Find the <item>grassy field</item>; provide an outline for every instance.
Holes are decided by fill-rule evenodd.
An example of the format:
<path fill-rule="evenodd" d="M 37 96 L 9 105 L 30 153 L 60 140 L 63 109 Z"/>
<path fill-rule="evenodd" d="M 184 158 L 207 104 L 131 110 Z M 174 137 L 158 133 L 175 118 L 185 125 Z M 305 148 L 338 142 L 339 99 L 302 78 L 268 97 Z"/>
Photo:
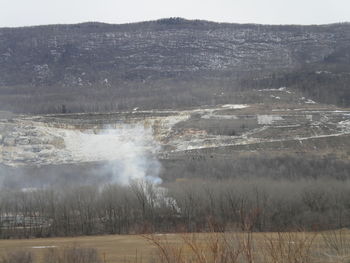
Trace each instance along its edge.
<path fill-rule="evenodd" d="M 43 247 L 48 247 L 53 246 L 58 248 L 76 246 L 84 248 L 96 248 L 105 260 L 107 262 L 134 262 L 136 255 L 140 258 L 143 257 L 145 262 L 146 260 L 151 258 L 154 251 L 155 251 L 155 247 L 150 244 L 146 239 L 139 235 L 107 235 L 103 236 L 74 237 L 70 238 L 48 238 L 32 239 L 10 240 L 0 240 L 0 257 L 9 251 L 16 250 L 23 250 L 21 249 L 29 250 L 35 253 L 39 261 L 47 248 L 40 248 Z"/>
<path fill-rule="evenodd" d="M 171 257 L 182 254 L 183 258 L 188 257 L 192 258 L 191 262 L 220 262 L 212 257 L 224 254 L 232 257 L 239 254 L 237 262 L 269 262 L 276 263 L 282 260 L 286 263 L 293 262 L 349 262 L 350 258 L 350 230 L 342 230 L 318 233 L 306 232 L 266 233 L 228 233 L 172 234 L 158 234 L 145 236 L 137 235 L 114 235 L 79 237 L 34 239 L 24 240 L 0 240 L 0 257 L 10 251 L 25 250 L 33 252 L 38 262 L 43 262 L 42 258 L 48 247 L 61 248 L 71 247 L 88 248 L 96 248 L 104 262 L 150 262 L 166 254 Z M 250 256 L 255 260 L 249 261 Z"/>

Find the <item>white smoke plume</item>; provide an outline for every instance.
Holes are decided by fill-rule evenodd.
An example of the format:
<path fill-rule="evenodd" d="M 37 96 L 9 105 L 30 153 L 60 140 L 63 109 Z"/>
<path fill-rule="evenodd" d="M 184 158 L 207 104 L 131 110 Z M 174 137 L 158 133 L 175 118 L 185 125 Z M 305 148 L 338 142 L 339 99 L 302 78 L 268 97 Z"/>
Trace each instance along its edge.
<path fill-rule="evenodd" d="M 156 155 L 160 148 L 159 143 L 154 139 L 152 130 L 141 125 L 136 125 L 125 124 L 115 127 L 107 127 L 104 129 L 96 131 L 92 130 L 82 131 L 66 130 L 64 136 L 65 146 L 70 159 L 83 162 L 100 161 L 107 162 L 103 169 L 112 174 L 112 183 L 116 183 L 126 185 L 135 180 L 145 180 L 157 184 L 161 183 L 161 179 L 159 178 L 160 164 L 156 157 Z"/>
<path fill-rule="evenodd" d="M 152 202 L 157 206 L 164 204 L 179 211 L 178 207 L 175 200 L 167 196 L 167 189 L 158 185 L 163 182 L 159 176 L 160 168 L 160 163 L 157 158 L 157 153 L 160 149 L 159 143 L 154 139 L 152 130 L 141 125 L 130 125 L 124 124 L 117 127 L 108 127 L 97 132 L 92 130 L 82 132 L 80 131 L 65 131 L 64 137 L 66 148 L 70 155 L 70 159 L 84 161 L 105 161 L 106 165 L 102 167 L 104 173 L 112 173 L 112 182 L 126 186 L 130 185 L 135 191 L 135 187 L 147 197 L 148 202 Z"/>

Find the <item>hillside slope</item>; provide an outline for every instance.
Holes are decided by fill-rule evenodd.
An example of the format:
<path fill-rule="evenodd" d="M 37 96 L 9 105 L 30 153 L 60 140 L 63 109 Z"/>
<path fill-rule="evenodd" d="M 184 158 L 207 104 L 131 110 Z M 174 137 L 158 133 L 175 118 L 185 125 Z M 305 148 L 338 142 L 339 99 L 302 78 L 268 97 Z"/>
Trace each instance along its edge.
<path fill-rule="evenodd" d="M 254 80 L 258 86 L 273 74 L 283 74 L 278 84 L 290 84 L 283 75 L 298 72 L 296 80 L 306 67 L 310 72 L 326 67 L 343 71 L 349 66 L 350 32 L 350 24 L 338 24 L 315 26 L 278 26 L 243 24 L 226 24 L 195 20 L 191 21 L 177 18 L 132 24 L 116 25 L 97 23 L 87 23 L 72 25 L 58 25 L 18 28 L 0 28 L 0 109 L 18 112 L 38 112 L 42 113 L 63 112 L 108 111 L 139 107 L 147 109 L 154 108 L 172 108 L 234 102 L 241 102 L 242 98 L 236 91 L 246 91 L 255 86 L 248 82 Z M 245 100 L 249 102 L 258 102 L 254 96 L 245 94 Z M 311 81 L 303 91 L 315 88 Z M 338 93 L 337 84 L 333 89 L 336 97 Z M 350 100 L 346 99 L 341 106 L 348 105 Z M 292 86 L 298 88 L 299 79 Z M 349 82 L 347 78 L 344 85 L 348 86 Z M 327 96 L 321 97 L 327 102 Z"/>

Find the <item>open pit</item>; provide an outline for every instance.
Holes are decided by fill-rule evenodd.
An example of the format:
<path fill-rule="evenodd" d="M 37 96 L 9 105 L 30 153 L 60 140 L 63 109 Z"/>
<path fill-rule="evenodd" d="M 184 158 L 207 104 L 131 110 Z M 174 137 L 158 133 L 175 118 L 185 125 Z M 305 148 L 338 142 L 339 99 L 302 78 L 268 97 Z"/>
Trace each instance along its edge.
<path fill-rule="evenodd" d="M 317 104 L 281 88 L 274 90 L 261 90 L 257 92 L 269 98 L 273 95 L 280 98 L 277 102 L 266 104 L 230 104 L 173 110 L 136 110 L 125 112 L 76 114 L 37 115 L 37 116 L 2 114 L 0 121 L 0 163 L 2 171 L 12 175 L 13 182 L 18 174 L 35 174 L 40 184 L 49 184 L 55 177 L 47 179 L 59 169 L 59 178 L 75 177 L 78 182 L 90 182 L 94 178 L 93 174 L 99 174 L 100 182 L 107 182 L 122 170 L 134 178 L 166 174 L 168 169 L 176 171 L 184 160 L 199 160 L 216 159 L 221 162 L 225 160 L 232 163 L 242 158 L 253 156 L 281 156 L 290 155 L 308 158 L 312 156 L 328 156 L 349 163 L 350 133 L 350 109 L 344 109 L 329 105 Z M 294 96 L 294 100 L 289 104 L 290 96 Z M 113 163 L 112 169 L 109 163 Z M 25 186 L 31 188 L 31 184 Z"/>

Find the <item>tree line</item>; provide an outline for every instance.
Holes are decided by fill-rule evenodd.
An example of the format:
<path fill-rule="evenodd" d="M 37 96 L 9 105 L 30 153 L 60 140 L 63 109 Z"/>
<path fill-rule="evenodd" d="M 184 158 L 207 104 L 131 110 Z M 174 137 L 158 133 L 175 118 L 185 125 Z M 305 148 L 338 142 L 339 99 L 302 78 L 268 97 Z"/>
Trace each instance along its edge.
<path fill-rule="evenodd" d="M 251 231 L 283 231 L 299 229 L 316 230 L 348 227 L 350 216 L 350 181 L 323 178 L 294 180 L 262 178 L 236 178 L 223 180 L 197 179 L 184 179 L 169 183 L 161 187 L 145 182 L 134 182 L 128 186 L 108 185 L 102 187 L 94 186 L 79 186 L 62 189 L 53 188 L 18 190 L 2 189 L 0 193 L 0 238 L 18 238 L 87 235 L 102 234 L 126 234 L 160 232 L 201 232 L 213 227 L 215 231 L 246 230 L 248 224 Z"/>

